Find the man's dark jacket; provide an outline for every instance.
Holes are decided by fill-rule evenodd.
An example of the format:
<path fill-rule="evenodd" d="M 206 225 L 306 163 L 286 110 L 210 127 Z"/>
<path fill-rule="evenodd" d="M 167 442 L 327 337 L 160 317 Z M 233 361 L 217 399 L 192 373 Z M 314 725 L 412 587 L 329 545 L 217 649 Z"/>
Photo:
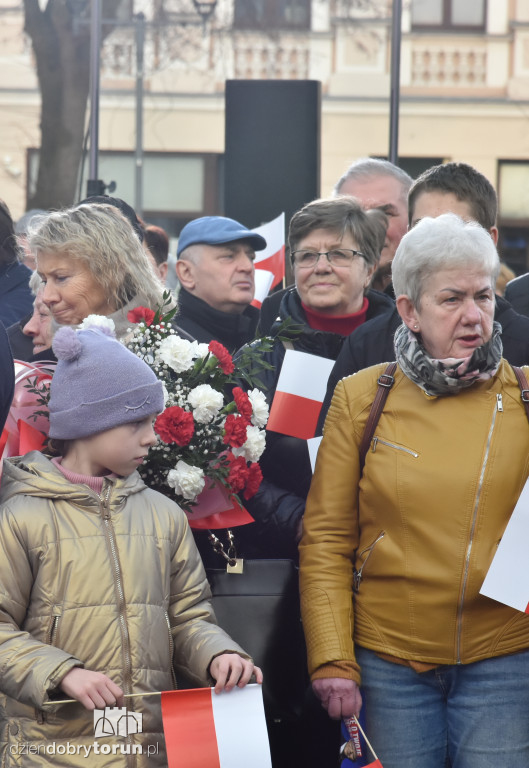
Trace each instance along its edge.
<path fill-rule="evenodd" d="M 336 385 L 341 379 L 367 367 L 380 363 L 393 361 L 395 357 L 393 342 L 395 331 L 403 323 L 395 308 L 394 311 L 374 320 L 368 327 L 362 326 L 347 338 L 338 357 L 329 377 L 326 395 L 319 417 L 317 433 L 321 435 L 325 418 L 329 408 Z M 495 318 L 502 326 L 503 357 L 513 366 L 529 365 L 529 318 L 517 313 L 505 298 L 496 295 Z"/>
<path fill-rule="evenodd" d="M 0 322 L 0 368 L 1 372 L 0 381 L 0 432 L 2 431 L 12 402 L 14 391 L 14 366 L 13 359 L 6 332 L 4 327 Z"/>
<path fill-rule="evenodd" d="M 515 311 L 525 316 L 529 316 L 529 272 L 528 274 L 524 274 L 514 279 L 507 284 L 505 291 L 505 297 L 510 303 Z"/>
<path fill-rule="evenodd" d="M 187 332 L 191 337 L 200 343 L 208 343 L 213 340 L 219 341 L 232 353 L 248 342 L 254 339 L 259 317 L 259 310 L 249 304 L 242 314 L 228 313 L 215 309 L 201 299 L 195 296 L 184 289 L 180 288 L 177 301 L 178 309 L 174 319 L 175 325 Z"/>
<path fill-rule="evenodd" d="M 0 268 L 0 320 L 6 328 L 19 320 L 23 317 L 32 312 L 34 297 L 29 287 L 29 280 L 31 276 L 31 271 L 23 264 L 16 262 Z"/>
<path fill-rule="evenodd" d="M 238 529 L 236 533 L 242 555 L 249 557 L 290 557 L 297 560 L 296 536 L 304 510 L 312 474 L 306 440 L 267 431 L 267 446 L 260 462 L 264 478 L 258 493 L 244 504 L 256 522 Z M 290 287 L 285 293 L 281 302 L 278 320 L 272 325 L 271 336 L 278 334 L 289 339 L 296 350 L 335 360 L 347 336 L 313 329 L 309 326 L 296 287 Z M 263 385 L 258 387 L 264 391 L 270 406 L 275 393 L 286 350 L 282 341 L 276 339 L 270 352 L 265 355 L 265 360 L 271 367 L 258 375 Z M 393 301 L 378 291 L 369 291 L 367 295 L 369 302 L 366 321 L 361 328 L 367 325 L 380 315 L 392 313 Z M 285 329 L 280 328 L 286 319 L 293 323 Z"/>

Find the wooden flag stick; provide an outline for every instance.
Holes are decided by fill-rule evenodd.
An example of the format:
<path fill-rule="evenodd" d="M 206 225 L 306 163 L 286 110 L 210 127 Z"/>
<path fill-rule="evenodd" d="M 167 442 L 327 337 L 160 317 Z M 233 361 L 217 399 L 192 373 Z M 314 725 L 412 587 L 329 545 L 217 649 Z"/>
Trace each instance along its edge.
<path fill-rule="evenodd" d="M 127 694 L 123 694 L 125 699 L 131 698 L 135 698 L 151 696 L 160 696 L 162 692 L 158 692 L 153 692 L 137 693 Z M 75 699 L 66 699 L 64 700 L 51 700 L 44 702 L 44 706 L 49 705 L 55 705 L 73 703 L 80 703 Z"/>
<path fill-rule="evenodd" d="M 359 722 L 355 715 L 353 715 L 353 718 L 363 737 L 367 745 L 372 753 L 374 757 L 375 761 L 379 759 L 378 758 L 373 748 Z"/>

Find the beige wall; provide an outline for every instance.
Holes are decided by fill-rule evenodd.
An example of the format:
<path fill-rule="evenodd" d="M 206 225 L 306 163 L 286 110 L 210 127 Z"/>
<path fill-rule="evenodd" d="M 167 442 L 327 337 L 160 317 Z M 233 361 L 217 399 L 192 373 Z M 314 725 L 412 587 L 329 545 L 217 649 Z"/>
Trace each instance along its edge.
<path fill-rule="evenodd" d="M 406 3 L 403 15 L 403 41 L 401 71 L 402 93 L 400 129 L 400 155 L 410 157 L 440 157 L 472 163 L 496 185 L 498 159 L 529 159 L 529 0 L 491 0 L 488 16 L 488 36 L 412 34 Z M 343 25 L 332 34 L 321 3 L 315 3 L 315 34 L 308 38 L 286 36 L 273 42 L 268 38 L 261 38 L 262 49 L 273 47 L 271 62 L 281 45 L 297 48 L 298 76 L 321 78 L 323 94 L 321 194 L 327 194 L 350 162 L 363 155 L 386 155 L 388 151 L 389 95 L 389 26 L 378 20 L 372 27 Z M 187 152 L 222 152 L 224 147 L 223 78 L 234 76 L 237 44 L 244 45 L 244 37 L 223 33 L 209 46 L 206 39 L 190 51 L 188 64 L 178 61 L 146 78 L 144 104 L 144 148 L 148 151 Z M 2 14 L 3 37 L 0 52 L 0 194 L 10 206 L 16 218 L 24 211 L 26 192 L 26 148 L 39 146 L 39 99 L 29 43 L 22 33 L 22 16 L 11 12 Z M 109 72 L 104 73 L 100 120 L 100 149 L 133 150 L 135 141 L 135 108 L 132 72 L 115 73 L 111 81 Z M 447 70 L 432 88 L 423 78 L 425 43 L 438 58 L 429 58 L 431 70 L 438 78 L 440 59 Z M 470 53 L 478 63 L 476 73 L 459 64 Z M 260 44 L 252 39 L 250 48 L 257 60 L 261 60 Z M 222 0 L 218 8 L 228 13 L 230 0 Z M 474 88 L 468 86 L 475 74 L 482 79 Z M 520 23 L 510 28 L 509 15 Z M 0 0 L 0 10 L 13 3 Z M 300 55 L 304 44 L 308 59 Z M 173 93 L 186 87 L 186 95 Z"/>

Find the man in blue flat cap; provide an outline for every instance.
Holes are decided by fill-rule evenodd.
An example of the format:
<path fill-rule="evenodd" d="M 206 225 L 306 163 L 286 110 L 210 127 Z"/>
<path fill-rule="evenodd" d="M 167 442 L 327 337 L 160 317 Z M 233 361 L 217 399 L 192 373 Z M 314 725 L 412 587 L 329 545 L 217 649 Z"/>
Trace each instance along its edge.
<path fill-rule="evenodd" d="M 232 352 L 254 338 L 260 312 L 250 304 L 254 297 L 254 266 L 255 252 L 266 248 L 266 239 L 231 218 L 217 216 L 209 216 L 193 220 L 183 228 L 178 241 L 176 271 L 180 286 L 175 322 L 199 342 L 207 343 L 216 339 Z"/>

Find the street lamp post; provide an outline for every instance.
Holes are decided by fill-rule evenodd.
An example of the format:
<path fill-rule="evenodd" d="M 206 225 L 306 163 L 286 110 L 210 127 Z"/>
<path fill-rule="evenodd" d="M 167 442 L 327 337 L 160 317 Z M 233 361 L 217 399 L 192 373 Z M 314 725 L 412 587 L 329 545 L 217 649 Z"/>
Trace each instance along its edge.
<path fill-rule="evenodd" d="M 87 181 L 87 197 L 104 194 L 105 185 L 98 177 L 99 116 L 100 67 L 99 60 L 101 41 L 101 0 L 92 0 L 91 10 L 90 53 L 90 132 L 89 177 Z"/>
<path fill-rule="evenodd" d="M 101 30 L 101 0 L 92 0 L 91 13 L 90 68 L 91 79 L 90 100 L 90 153 L 89 176 L 87 183 L 87 196 L 104 194 L 107 187 L 103 181 L 97 178 L 98 174 L 99 130 L 99 101 Z M 135 161 L 135 204 L 137 212 L 141 215 L 143 206 L 143 89 L 144 47 L 146 23 L 144 15 L 141 13 L 136 15 L 133 23 L 136 29 L 136 138 Z M 217 0 L 193 0 L 193 5 L 204 26 L 216 10 Z M 182 23 L 187 24 L 192 23 L 187 19 Z"/>
<path fill-rule="evenodd" d="M 388 157 L 389 161 L 396 165 L 398 164 L 398 143 L 399 121 L 400 85 L 400 65 L 401 31 L 402 0 L 393 0 L 392 25 L 391 64 L 391 70 L 390 77 L 391 81 L 390 92 L 390 126 L 389 153 Z"/>

